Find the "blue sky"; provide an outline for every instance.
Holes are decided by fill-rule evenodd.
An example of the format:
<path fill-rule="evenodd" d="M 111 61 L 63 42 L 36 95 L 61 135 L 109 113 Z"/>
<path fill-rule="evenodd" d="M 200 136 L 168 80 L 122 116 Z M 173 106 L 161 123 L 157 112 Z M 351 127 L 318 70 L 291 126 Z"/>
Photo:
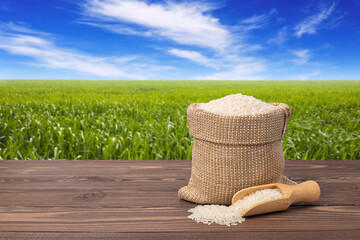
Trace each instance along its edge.
<path fill-rule="evenodd" d="M 0 0 L 0 79 L 128 79 L 247 80 L 360 80 L 360 0 L 314 1 L 299 0 L 207 1 L 154 1 L 132 0 L 80 0 L 76 1 L 64 0 Z"/>

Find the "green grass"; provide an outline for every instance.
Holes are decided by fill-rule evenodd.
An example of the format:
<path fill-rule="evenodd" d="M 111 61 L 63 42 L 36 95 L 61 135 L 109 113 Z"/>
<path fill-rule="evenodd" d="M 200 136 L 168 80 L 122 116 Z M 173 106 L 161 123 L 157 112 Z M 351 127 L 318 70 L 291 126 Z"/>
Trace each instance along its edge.
<path fill-rule="evenodd" d="M 63 81 L 9 80 L 0 82 L 0 159 L 191 159 L 192 138 L 188 131 L 186 113 L 187 106 L 194 102 L 204 102 L 230 94 L 241 93 L 253 96 L 267 102 L 285 102 L 293 109 L 287 133 L 283 141 L 283 147 L 286 159 L 360 159 L 360 81 L 187 81 Z"/>

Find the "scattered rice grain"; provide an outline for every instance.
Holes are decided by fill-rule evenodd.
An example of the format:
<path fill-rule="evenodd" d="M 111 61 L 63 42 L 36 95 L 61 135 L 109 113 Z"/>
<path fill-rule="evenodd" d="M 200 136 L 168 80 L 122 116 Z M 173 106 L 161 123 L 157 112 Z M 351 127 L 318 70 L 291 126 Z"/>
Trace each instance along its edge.
<path fill-rule="evenodd" d="M 226 226 L 236 225 L 245 221 L 245 218 L 242 217 L 242 214 L 249 209 L 258 204 L 263 202 L 281 198 L 283 196 L 281 192 L 277 189 L 263 189 L 265 190 L 260 190 L 253 193 L 236 202 L 236 203 L 230 206 L 218 205 L 200 205 L 187 211 L 193 213 L 187 217 L 196 221 L 196 222 L 211 225 L 212 223 L 216 223 L 222 225 L 228 225 Z"/>

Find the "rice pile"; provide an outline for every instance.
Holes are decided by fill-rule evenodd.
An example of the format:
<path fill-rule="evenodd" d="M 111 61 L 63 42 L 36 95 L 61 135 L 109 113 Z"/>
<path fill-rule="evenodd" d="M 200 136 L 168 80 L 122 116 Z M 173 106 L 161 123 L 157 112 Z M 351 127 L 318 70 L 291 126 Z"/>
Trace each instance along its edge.
<path fill-rule="evenodd" d="M 242 95 L 240 92 L 239 94 L 235 94 L 229 95 L 219 99 L 213 100 L 207 103 L 200 103 L 198 108 L 209 112 L 218 114 L 226 116 L 253 115 L 258 115 L 256 114 L 266 113 L 277 109 L 279 107 L 264 102 L 251 96 Z"/>
<path fill-rule="evenodd" d="M 229 207 L 221 205 L 200 205 L 187 211 L 192 213 L 188 218 L 192 219 L 199 223 L 209 224 L 215 223 L 228 226 L 232 225 L 236 225 L 246 220 L 241 215 L 247 210 L 260 203 L 271 200 L 278 199 L 284 196 L 282 194 L 278 189 L 263 189 L 255 192 L 245 197 Z"/>

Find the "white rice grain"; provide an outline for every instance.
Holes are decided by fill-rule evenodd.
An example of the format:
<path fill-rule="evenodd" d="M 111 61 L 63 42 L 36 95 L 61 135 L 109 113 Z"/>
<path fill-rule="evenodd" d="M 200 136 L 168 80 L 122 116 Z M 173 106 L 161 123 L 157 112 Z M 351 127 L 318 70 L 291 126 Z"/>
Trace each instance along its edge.
<path fill-rule="evenodd" d="M 226 226 L 236 225 L 245 221 L 245 218 L 241 217 L 243 213 L 251 208 L 256 205 L 263 202 L 278 199 L 284 196 L 282 194 L 278 189 L 263 189 L 265 190 L 260 190 L 253 193 L 236 202 L 236 203 L 230 206 L 218 205 L 200 205 L 187 211 L 192 213 L 188 218 L 192 219 L 199 223 L 209 224 L 216 223 L 222 225 L 228 225 Z"/>
<path fill-rule="evenodd" d="M 240 92 L 239 94 L 235 94 L 229 95 L 219 99 L 213 100 L 207 103 L 199 103 L 198 108 L 203 110 L 209 112 L 226 116 L 235 116 L 250 115 L 254 115 L 258 114 L 265 113 L 278 109 L 278 107 L 264 102 L 251 96 L 242 95 Z"/>

